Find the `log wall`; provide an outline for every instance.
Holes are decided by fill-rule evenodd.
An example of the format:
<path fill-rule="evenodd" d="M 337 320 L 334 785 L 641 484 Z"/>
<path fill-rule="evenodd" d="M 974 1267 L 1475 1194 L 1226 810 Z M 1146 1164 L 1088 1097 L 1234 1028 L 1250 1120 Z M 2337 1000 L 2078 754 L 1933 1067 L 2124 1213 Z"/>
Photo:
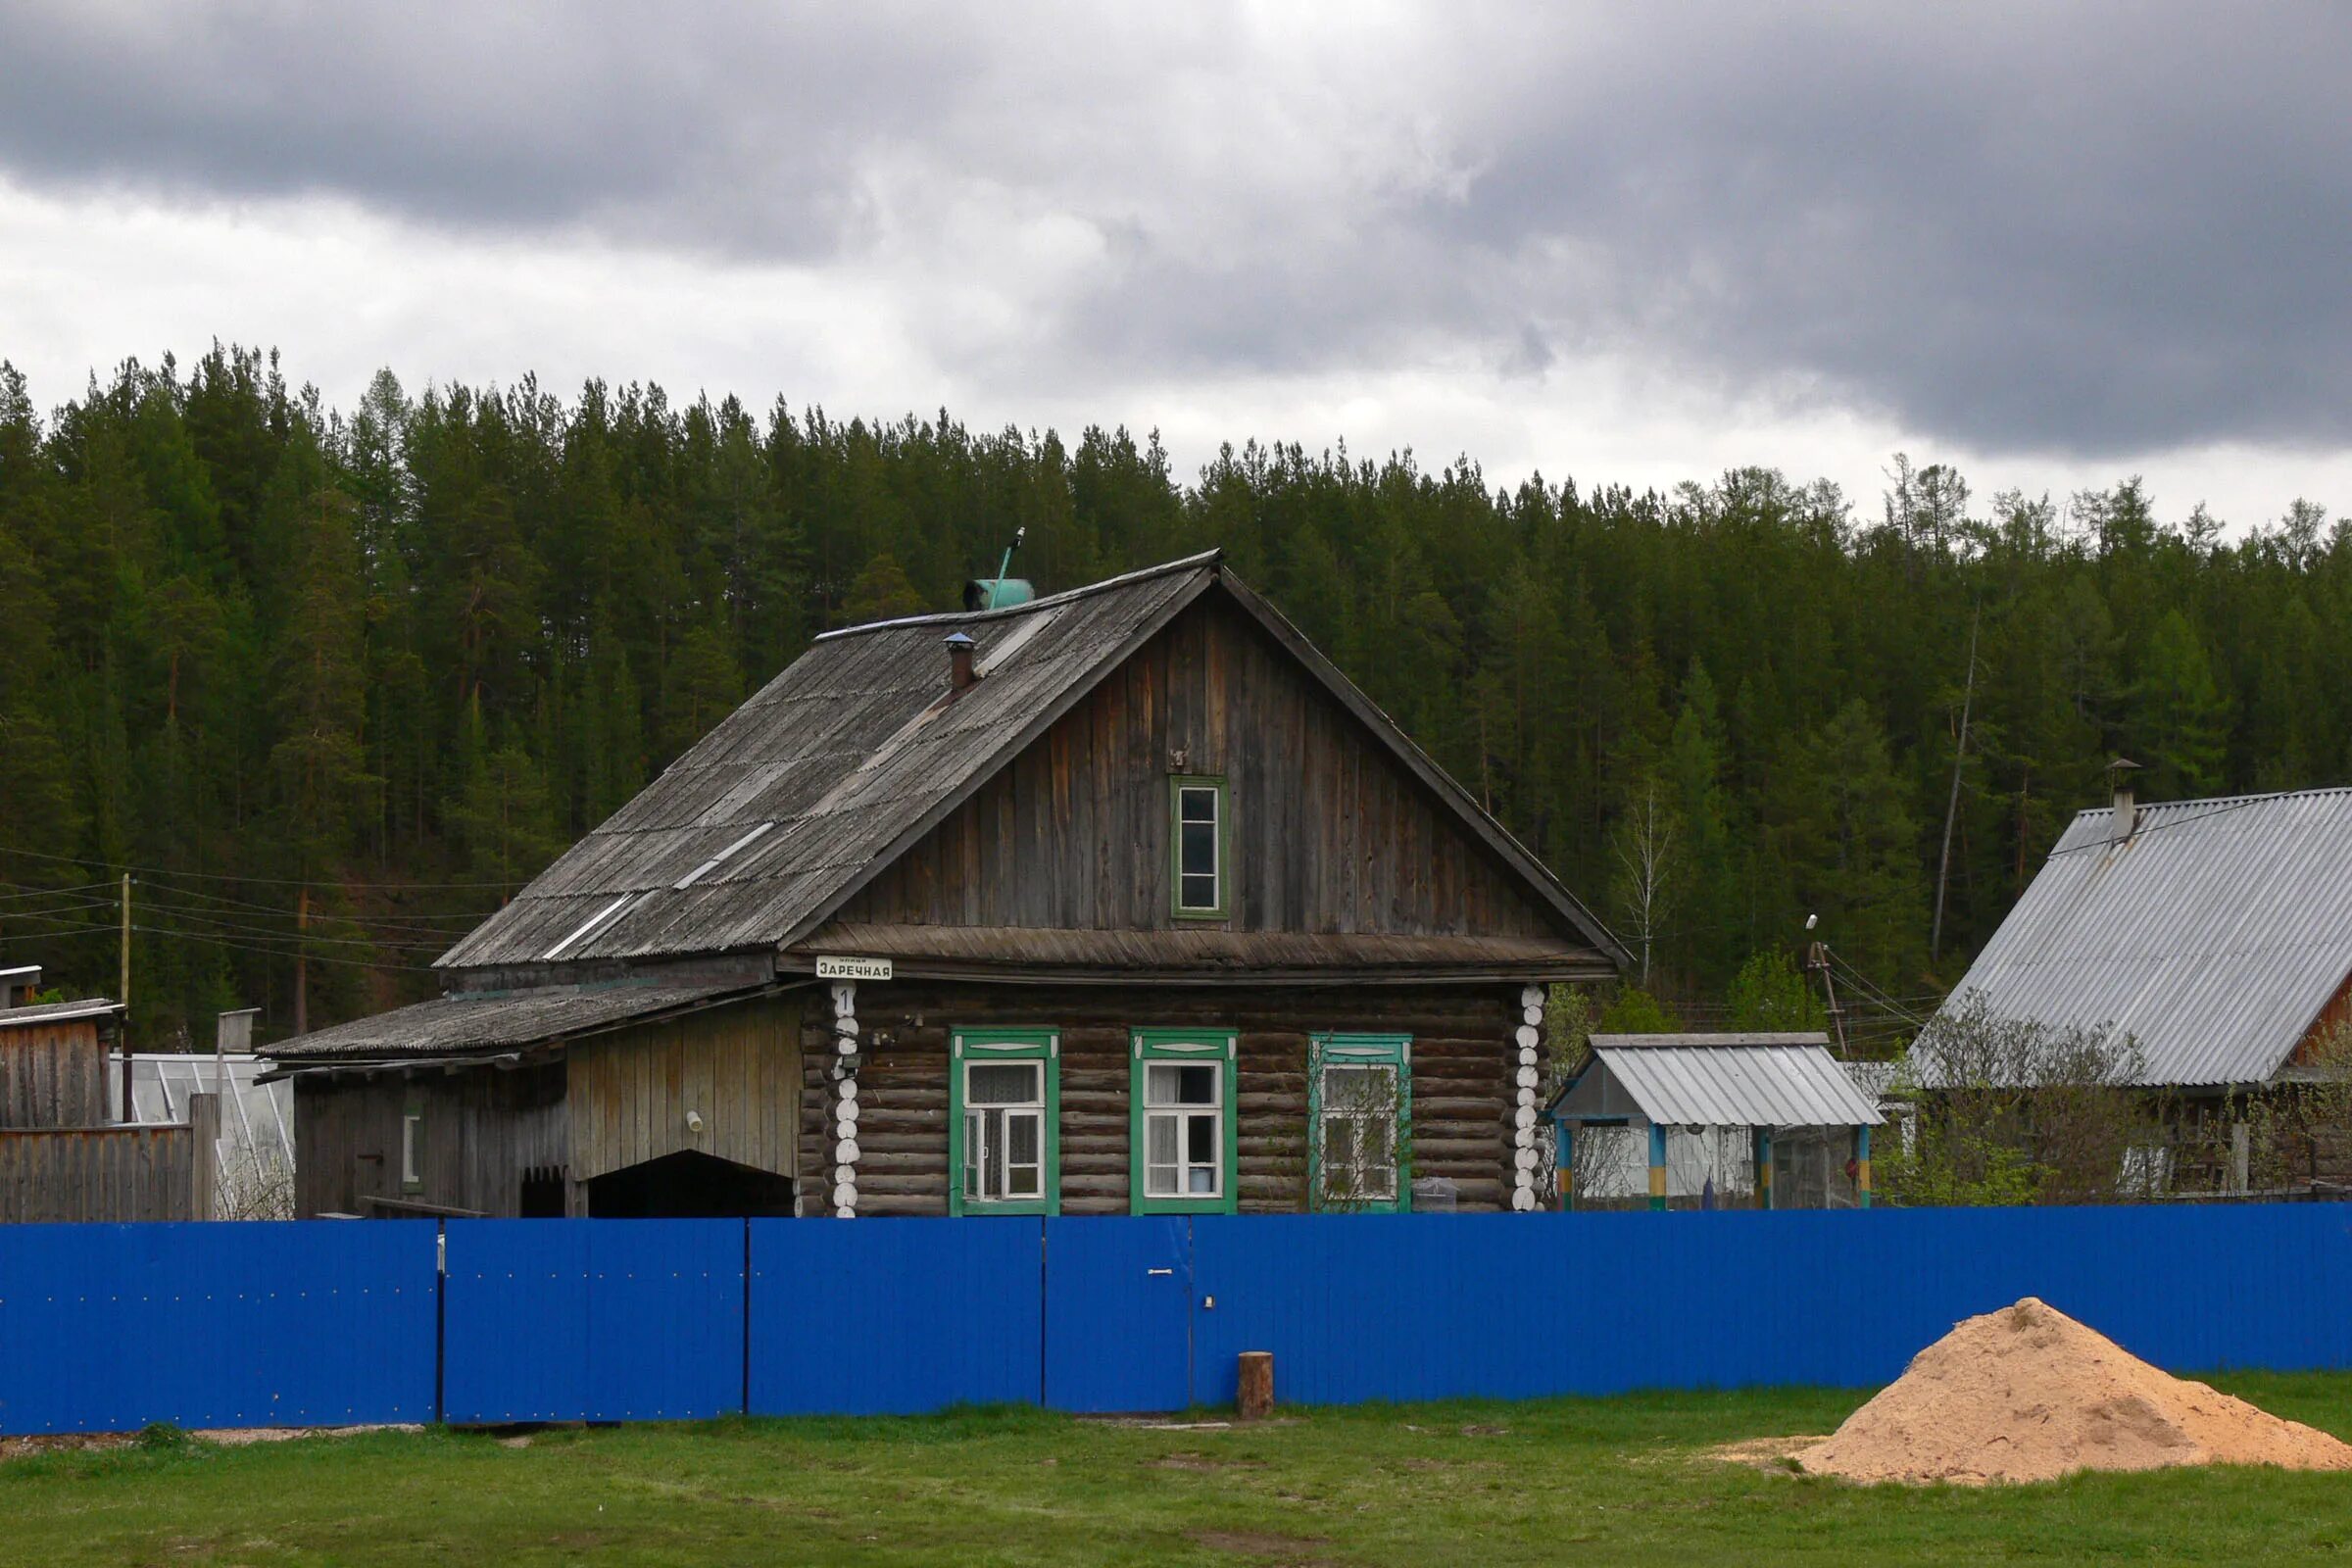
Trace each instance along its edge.
<path fill-rule="evenodd" d="M 1060 1030 L 1060 1188 L 1064 1214 L 1115 1214 L 1129 1211 L 1130 1028 L 1195 1025 L 1238 1030 L 1237 1139 L 1240 1209 L 1245 1212 L 1299 1211 L 1306 1201 L 1306 1060 L 1310 1034 L 1327 1031 L 1397 1032 L 1412 1035 L 1412 1175 L 1453 1179 L 1462 1209 L 1493 1211 L 1509 1205 L 1512 1032 L 1520 1019 L 1515 986 L 1294 988 L 1271 993 L 1193 987 L 999 986 L 892 982 L 859 984 L 857 1006 L 867 1052 L 859 1077 L 858 1213 L 866 1215 L 943 1214 L 948 1210 L 948 1037 L 958 1026 L 1053 1027 Z M 816 1171 L 831 1165 L 830 1006 L 812 1001 L 803 1014 L 802 1168 Z"/>

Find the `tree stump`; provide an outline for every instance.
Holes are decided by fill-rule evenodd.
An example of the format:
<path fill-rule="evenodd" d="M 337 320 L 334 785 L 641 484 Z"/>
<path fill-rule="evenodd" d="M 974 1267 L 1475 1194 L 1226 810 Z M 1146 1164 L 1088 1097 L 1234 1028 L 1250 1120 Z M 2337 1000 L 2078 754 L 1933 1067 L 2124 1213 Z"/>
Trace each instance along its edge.
<path fill-rule="evenodd" d="M 1254 1420 L 1270 1415 L 1274 1402 L 1274 1358 L 1270 1351 L 1246 1351 L 1239 1354 L 1237 1413 L 1241 1420 Z"/>

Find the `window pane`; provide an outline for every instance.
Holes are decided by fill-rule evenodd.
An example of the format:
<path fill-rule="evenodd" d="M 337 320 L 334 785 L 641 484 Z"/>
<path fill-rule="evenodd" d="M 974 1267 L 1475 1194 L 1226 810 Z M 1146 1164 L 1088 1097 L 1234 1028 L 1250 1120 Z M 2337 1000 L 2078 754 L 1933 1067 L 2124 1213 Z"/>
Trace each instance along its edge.
<path fill-rule="evenodd" d="M 1173 1064 L 1151 1064 L 1146 1067 L 1147 1104 L 1155 1106 L 1177 1103 L 1179 1068 Z"/>
<path fill-rule="evenodd" d="M 1180 789 L 1180 820 L 1187 824 L 1211 822 L 1215 820 L 1217 792 L 1212 787 L 1189 786 Z"/>
<path fill-rule="evenodd" d="M 1217 1118 L 1212 1115 L 1194 1115 L 1187 1118 L 1187 1145 L 1186 1153 L 1188 1161 L 1202 1164 L 1213 1164 L 1217 1157 Z"/>
<path fill-rule="evenodd" d="M 1362 1118 L 1359 1123 L 1361 1138 L 1361 1161 L 1367 1169 L 1387 1166 L 1393 1163 L 1393 1124 L 1386 1114 Z"/>
<path fill-rule="evenodd" d="M 1180 1118 L 1174 1116 L 1154 1115 L 1147 1119 L 1147 1159 L 1154 1164 L 1171 1164 L 1177 1159 L 1177 1124 Z"/>
<path fill-rule="evenodd" d="M 1326 1117 L 1323 1126 L 1323 1154 L 1326 1167 L 1344 1169 L 1354 1164 L 1357 1154 L 1354 1119 L 1343 1116 Z"/>
<path fill-rule="evenodd" d="M 1042 1101 L 1042 1062 L 994 1063 L 974 1062 L 967 1066 L 966 1102 L 977 1105 L 1000 1104 L 1036 1104 Z"/>
<path fill-rule="evenodd" d="M 1195 1196 L 1216 1196 L 1216 1171 L 1211 1167 L 1188 1167 L 1187 1194 Z"/>
<path fill-rule="evenodd" d="M 1178 1102 L 1189 1105 L 1213 1104 L 1218 1103 L 1217 1087 L 1218 1068 L 1213 1065 L 1183 1065 L 1176 1069 L 1179 1076 L 1179 1092 Z"/>
<path fill-rule="evenodd" d="M 1218 906 L 1217 883 L 1214 874 L 1197 874 L 1187 873 L 1180 878 L 1181 906 L 1186 909 L 1215 910 Z"/>
<path fill-rule="evenodd" d="M 982 1197 L 980 1185 L 980 1153 L 984 1140 L 984 1118 L 980 1112 L 967 1112 L 963 1119 L 963 1162 L 961 1178 L 963 1194 L 968 1198 Z"/>
<path fill-rule="evenodd" d="M 1335 1065 L 1325 1067 L 1322 1084 L 1323 1102 L 1328 1108 L 1343 1111 L 1385 1111 L 1394 1098 L 1394 1069 L 1386 1066 Z"/>
<path fill-rule="evenodd" d="M 1001 1197 L 1004 1190 L 1004 1145 L 1003 1112 L 987 1112 L 986 1117 L 987 1147 L 985 1151 L 982 1179 L 984 1197 Z"/>
<path fill-rule="evenodd" d="M 1006 1115 L 1005 1126 L 1008 1157 L 1013 1163 L 1034 1166 L 1040 1162 L 1042 1118 L 1033 1112 Z"/>
<path fill-rule="evenodd" d="M 1171 1165 L 1152 1165 L 1148 1167 L 1147 1195 L 1164 1197 L 1178 1195 L 1179 1189 L 1176 1166 Z"/>
<path fill-rule="evenodd" d="M 1182 828 L 1182 869 L 1186 876 L 1214 874 L 1216 867 L 1217 831 L 1213 823 L 1188 822 Z"/>

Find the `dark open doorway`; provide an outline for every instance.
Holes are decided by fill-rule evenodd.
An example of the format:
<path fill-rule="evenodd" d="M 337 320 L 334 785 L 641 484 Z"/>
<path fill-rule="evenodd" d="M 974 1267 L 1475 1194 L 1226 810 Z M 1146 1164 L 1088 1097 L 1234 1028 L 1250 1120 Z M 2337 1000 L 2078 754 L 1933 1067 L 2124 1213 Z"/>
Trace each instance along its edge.
<path fill-rule="evenodd" d="M 682 1152 L 594 1178 L 588 1184 L 589 1214 L 594 1217 L 656 1218 L 788 1216 L 793 1213 L 794 1184 L 793 1179 L 698 1152 Z"/>

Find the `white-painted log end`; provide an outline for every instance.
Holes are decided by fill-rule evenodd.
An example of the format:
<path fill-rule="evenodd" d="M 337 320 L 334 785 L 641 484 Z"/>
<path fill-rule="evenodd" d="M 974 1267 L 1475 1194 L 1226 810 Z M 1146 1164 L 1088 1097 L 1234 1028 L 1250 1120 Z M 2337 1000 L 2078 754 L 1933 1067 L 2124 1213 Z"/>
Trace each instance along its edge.
<path fill-rule="evenodd" d="M 1524 1024 L 1515 1029 L 1515 1043 L 1522 1049 L 1532 1050 L 1540 1044 L 1540 1031 L 1532 1025 Z"/>
<path fill-rule="evenodd" d="M 1520 995 L 1520 1000 L 1523 1006 L 1541 1006 L 1545 999 L 1545 989 L 1540 985 L 1531 984 L 1524 986 Z"/>
<path fill-rule="evenodd" d="M 1537 1205 L 1532 1186 L 1515 1188 L 1511 1200 L 1511 1207 L 1514 1212 L 1533 1212 Z"/>
<path fill-rule="evenodd" d="M 1516 1103 L 1518 1107 L 1531 1108 L 1535 1105 L 1537 1098 L 1536 1091 L 1532 1088 L 1523 1087 L 1516 1090 Z"/>
<path fill-rule="evenodd" d="M 1514 1109 L 1514 1125 L 1523 1134 L 1532 1130 L 1535 1120 L 1535 1112 L 1532 1106 L 1523 1104 Z"/>
<path fill-rule="evenodd" d="M 1523 1024 L 1533 1027 L 1540 1027 L 1544 1020 L 1544 1010 L 1541 1004 L 1531 1004 L 1523 1007 Z"/>
<path fill-rule="evenodd" d="M 855 1165 L 859 1157 L 859 1147 L 854 1139 L 845 1137 L 837 1141 L 834 1152 L 836 1163 Z"/>
<path fill-rule="evenodd" d="M 837 1084 L 838 1098 L 844 1102 L 855 1102 L 858 1097 L 858 1087 L 855 1077 L 842 1077 Z"/>
<path fill-rule="evenodd" d="M 1530 1090 L 1536 1089 L 1538 1082 L 1538 1072 L 1534 1066 L 1530 1065 L 1517 1068 L 1515 1080 L 1517 1087 Z"/>
<path fill-rule="evenodd" d="M 834 1166 L 833 1177 L 836 1188 L 854 1185 L 855 1175 L 855 1167 L 845 1164 Z"/>
<path fill-rule="evenodd" d="M 1516 1170 L 1520 1173 L 1532 1177 L 1532 1173 L 1537 1163 L 1537 1156 L 1533 1148 L 1523 1147 L 1515 1151 L 1513 1158 Z"/>
<path fill-rule="evenodd" d="M 854 1037 L 843 1037 L 837 1043 L 837 1053 L 842 1055 L 852 1055 L 857 1054 L 858 1049 L 858 1041 Z"/>
<path fill-rule="evenodd" d="M 861 1115 L 858 1102 L 847 1098 L 837 1104 L 837 1122 L 845 1128 L 854 1129 Z"/>

